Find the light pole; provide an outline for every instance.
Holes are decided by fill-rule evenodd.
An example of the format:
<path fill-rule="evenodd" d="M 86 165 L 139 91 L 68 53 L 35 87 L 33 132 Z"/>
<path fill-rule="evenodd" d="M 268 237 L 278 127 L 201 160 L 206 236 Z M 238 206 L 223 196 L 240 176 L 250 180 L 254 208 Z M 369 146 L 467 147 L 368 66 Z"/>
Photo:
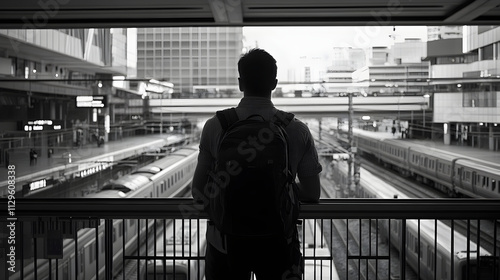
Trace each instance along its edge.
<path fill-rule="evenodd" d="M 164 134 L 163 133 L 163 96 L 164 92 L 163 91 L 161 95 L 160 108 L 160 135 Z"/>
<path fill-rule="evenodd" d="M 353 93 L 349 91 L 348 96 L 348 109 L 349 113 L 348 124 L 348 136 L 349 148 L 348 150 L 349 154 L 348 165 L 348 169 L 347 194 L 356 192 L 356 186 L 354 176 L 354 170 L 353 166 L 356 158 L 357 147 L 353 147 L 353 109 Z"/>
<path fill-rule="evenodd" d="M 423 95 L 425 102 L 423 106 L 422 105 L 423 113 L 423 126 L 425 130 L 426 121 L 425 112 L 426 114 L 426 109 L 428 109 L 430 97 L 430 94 L 427 93 Z"/>

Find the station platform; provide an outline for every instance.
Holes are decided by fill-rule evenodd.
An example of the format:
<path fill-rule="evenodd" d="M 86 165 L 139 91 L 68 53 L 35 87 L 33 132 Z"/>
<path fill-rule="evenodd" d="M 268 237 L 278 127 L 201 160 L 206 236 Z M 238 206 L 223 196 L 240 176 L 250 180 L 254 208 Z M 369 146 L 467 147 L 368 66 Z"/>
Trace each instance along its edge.
<path fill-rule="evenodd" d="M 418 145 L 424 147 L 428 149 L 434 149 L 443 152 L 448 153 L 455 156 L 467 157 L 483 163 L 495 166 L 500 167 L 500 152 L 496 151 L 493 151 L 476 147 L 456 145 L 446 145 L 440 140 L 432 141 L 434 140 L 429 140 L 411 139 L 401 138 L 400 134 L 393 134 L 389 132 L 379 132 L 367 131 L 359 129 L 354 129 L 354 133 L 361 133 L 369 135 L 375 137 L 379 139 L 396 139 L 400 141 L 410 142 L 413 145 Z"/>
<path fill-rule="evenodd" d="M 178 135 L 165 134 L 163 135 L 146 135 L 129 137 L 114 141 L 107 142 L 98 147 L 96 143 L 86 145 L 78 147 L 66 147 L 54 149 L 54 152 L 49 159 L 46 153 L 45 156 L 38 156 L 36 163 L 30 161 L 29 148 L 23 149 L 12 150 L 9 155 L 9 165 L 12 169 L 8 169 L 6 165 L 0 166 L 0 197 L 5 196 L 7 192 L 9 170 L 15 170 L 15 179 L 16 193 L 22 190 L 22 186 L 28 183 L 46 179 L 55 179 L 70 176 L 74 173 L 94 168 L 98 168 L 98 165 L 114 163 L 132 156 L 137 155 L 160 148 L 178 139 Z"/>

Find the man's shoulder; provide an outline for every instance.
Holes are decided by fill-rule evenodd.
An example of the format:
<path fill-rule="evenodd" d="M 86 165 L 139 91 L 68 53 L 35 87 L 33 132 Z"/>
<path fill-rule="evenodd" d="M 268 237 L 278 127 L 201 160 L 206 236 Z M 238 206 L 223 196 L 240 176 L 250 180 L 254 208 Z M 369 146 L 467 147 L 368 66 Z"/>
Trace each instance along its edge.
<path fill-rule="evenodd" d="M 307 125 L 299 119 L 295 117 L 294 117 L 288 126 L 294 129 L 295 129 L 303 131 L 309 131 L 309 129 Z"/>
<path fill-rule="evenodd" d="M 213 129 L 220 128 L 220 123 L 216 115 L 214 115 L 208 119 L 205 124 L 205 129 Z"/>

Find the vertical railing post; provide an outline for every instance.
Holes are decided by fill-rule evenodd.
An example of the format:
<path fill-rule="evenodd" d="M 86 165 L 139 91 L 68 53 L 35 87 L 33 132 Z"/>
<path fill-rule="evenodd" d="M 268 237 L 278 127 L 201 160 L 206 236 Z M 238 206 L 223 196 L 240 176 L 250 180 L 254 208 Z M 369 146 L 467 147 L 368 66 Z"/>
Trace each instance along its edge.
<path fill-rule="evenodd" d="M 406 259 L 406 219 L 402 219 L 401 222 L 401 236 L 400 255 L 400 275 L 401 279 L 405 279 Z"/>
<path fill-rule="evenodd" d="M 105 251 L 105 279 L 113 279 L 113 242 L 112 238 L 113 232 L 113 224 L 111 219 L 105 219 L 105 239 L 104 243 Z"/>

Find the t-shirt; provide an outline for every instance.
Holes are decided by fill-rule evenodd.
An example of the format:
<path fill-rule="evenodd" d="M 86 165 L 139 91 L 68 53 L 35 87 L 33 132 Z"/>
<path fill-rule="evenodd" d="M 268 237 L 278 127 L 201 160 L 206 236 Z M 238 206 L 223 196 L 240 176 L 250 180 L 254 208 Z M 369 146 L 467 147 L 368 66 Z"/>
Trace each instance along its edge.
<path fill-rule="evenodd" d="M 302 122 L 295 117 L 285 129 L 288 135 L 289 159 L 291 171 L 294 176 L 298 174 L 303 177 L 314 176 L 320 173 L 322 168 L 319 162 L 313 139 L 308 127 Z M 218 147 L 218 142 L 223 131 L 219 121 L 215 115 L 207 121 L 203 129 L 200 141 L 200 152 L 198 158 L 198 164 L 204 165 L 211 169 L 212 165 L 215 161 L 215 157 Z M 243 97 L 236 108 L 236 111 L 239 119 L 245 119 L 251 115 L 261 115 L 264 119 L 268 120 L 272 118 L 277 110 L 271 100 L 267 98 L 257 97 Z M 221 252 L 225 252 L 224 237 L 213 225 L 209 225 L 207 229 L 207 240 L 216 248 Z"/>

